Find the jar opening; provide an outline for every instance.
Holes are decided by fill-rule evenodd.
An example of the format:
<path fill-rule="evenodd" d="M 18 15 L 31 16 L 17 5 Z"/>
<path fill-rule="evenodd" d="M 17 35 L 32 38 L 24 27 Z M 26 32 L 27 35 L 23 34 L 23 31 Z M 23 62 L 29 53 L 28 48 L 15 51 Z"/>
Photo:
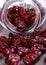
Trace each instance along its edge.
<path fill-rule="evenodd" d="M 26 33 L 32 33 L 35 30 L 35 28 L 37 28 L 38 25 L 41 20 L 41 14 L 39 9 L 38 6 L 36 5 L 36 3 L 33 2 L 33 1 L 30 4 L 28 3 L 28 4 L 24 0 L 20 2 L 20 1 L 18 1 L 17 2 L 13 0 L 13 1 L 9 1 L 5 5 L 3 9 L 3 12 L 2 12 L 1 18 L 3 23 L 4 21 L 5 25 L 9 30 L 11 30 L 12 32 L 14 32 L 14 33 L 22 33 L 20 32 L 21 31 L 21 26 L 23 27 L 23 29 L 25 29 L 25 31 Z M 8 10 L 11 9 L 11 11 L 14 11 L 12 9 L 13 8 L 17 6 L 18 9 L 20 7 L 21 9 L 20 10 L 23 10 L 23 12 L 19 12 L 19 14 L 25 14 L 25 15 L 23 16 L 23 15 L 21 17 L 25 18 L 25 19 L 23 19 L 24 21 L 25 22 L 26 18 L 24 16 L 27 15 L 27 13 L 25 14 L 25 8 L 26 10 L 28 9 L 31 10 L 33 8 L 35 9 L 36 16 L 35 19 L 32 25 L 30 25 L 30 23 L 28 25 L 26 25 L 26 27 L 24 28 L 25 25 L 25 23 L 23 23 L 23 21 L 21 21 L 21 25 L 19 24 L 16 25 L 20 27 L 20 31 L 18 31 L 17 27 L 15 26 L 15 22 L 14 21 L 11 23 L 11 21 L 8 19 L 8 17 L 7 17 L 7 12 Z M 14 18 L 12 13 L 12 17 L 11 20 Z M 27 22 L 29 22 L 29 20 L 27 21 L 26 23 L 27 24 Z M 33 19 L 33 17 L 29 19 Z M 28 17 L 30 13 L 28 14 Z M 20 20 L 19 20 L 19 23 L 20 23 Z M 14 22 L 14 25 L 13 25 L 13 22 Z M 14 15 L 16 15 L 15 13 Z M 17 15 L 20 16 L 20 15 Z M 27 6 L 27 5 L 29 5 Z M 24 8 L 22 9 L 22 8 Z M 18 14 L 18 12 L 17 13 Z M 14 3 L 15 3 L 15 4 Z M 17 4 L 16 3 L 17 3 Z M 19 3 L 19 4 L 18 4 Z M 23 4 L 22 3 L 23 3 Z M 14 4 L 14 5 L 13 5 Z M 12 6 L 11 5 L 12 5 Z M 23 9 L 24 9 L 24 10 Z M 30 11 L 31 12 L 31 11 Z M 11 13 L 11 12 L 10 12 Z M 24 13 L 23 12 L 24 12 Z M 31 15 L 30 15 L 31 16 Z M 27 17 L 27 16 L 26 16 Z M 17 17 L 16 17 L 17 18 Z M 15 20 L 16 21 L 16 20 Z M 30 21 L 31 22 L 31 21 Z M 20 26 L 19 25 L 20 25 Z M 23 31 L 22 31 L 23 32 Z"/>

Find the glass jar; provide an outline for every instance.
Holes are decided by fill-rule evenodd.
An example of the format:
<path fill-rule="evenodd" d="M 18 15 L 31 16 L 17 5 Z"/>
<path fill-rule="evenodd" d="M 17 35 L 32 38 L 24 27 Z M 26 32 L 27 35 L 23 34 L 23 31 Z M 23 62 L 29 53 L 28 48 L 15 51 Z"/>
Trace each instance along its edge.
<path fill-rule="evenodd" d="M 26 32 L 27 33 L 31 33 L 36 29 L 40 27 L 45 21 L 46 18 L 45 9 L 43 9 L 44 12 L 42 16 L 39 6 L 33 1 L 31 0 L 10 0 L 8 1 L 7 1 L 2 9 L 1 18 L 1 22 L 0 22 L 3 27 L 9 30 L 14 33 L 22 33 L 16 29 L 18 28 L 9 22 L 11 21 L 8 20 L 7 13 L 6 13 L 9 8 L 13 6 L 21 6 L 27 9 L 28 8 L 34 8 L 36 13 L 36 16 L 33 24 L 31 25 L 29 26 L 31 27 L 26 27 L 25 33 Z"/>

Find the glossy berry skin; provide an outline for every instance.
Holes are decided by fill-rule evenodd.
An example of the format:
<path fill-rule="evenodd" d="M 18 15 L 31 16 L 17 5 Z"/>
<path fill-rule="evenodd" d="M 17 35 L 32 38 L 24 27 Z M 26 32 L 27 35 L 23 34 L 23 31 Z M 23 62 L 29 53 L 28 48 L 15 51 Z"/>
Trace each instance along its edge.
<path fill-rule="evenodd" d="M 29 22 L 31 25 L 33 21 L 33 24 L 35 19 L 36 14 L 34 8 L 30 9 L 27 11 L 27 13 L 29 17 Z"/>
<path fill-rule="evenodd" d="M 39 56 L 33 53 L 30 53 L 26 55 L 23 60 L 24 61 L 26 65 L 33 65 L 39 60 Z"/>
<path fill-rule="evenodd" d="M 11 53 L 10 55 L 9 53 L 9 59 L 14 62 L 17 62 L 21 59 L 20 58 L 19 55 Z M 13 60 L 14 58 L 14 61 Z"/>
<path fill-rule="evenodd" d="M 1 36 L 0 39 L 1 42 L 6 42 L 7 40 L 7 38 L 5 36 Z"/>
<path fill-rule="evenodd" d="M 19 20 L 17 23 L 18 32 L 19 30 L 20 32 L 25 30 L 25 23 L 23 21 Z"/>
<path fill-rule="evenodd" d="M 9 56 L 9 55 L 11 52 L 10 48 L 3 48 L 2 51 L 3 56 L 7 56 L 5 57 Z"/>
<path fill-rule="evenodd" d="M 35 36 L 40 36 L 44 37 L 44 33 L 46 33 L 46 28 L 38 28 L 40 29 L 36 29 L 32 34 Z"/>
<path fill-rule="evenodd" d="M 6 40 L 7 39 L 5 39 L 1 37 L 0 40 L 0 52 L 2 52 L 2 49 L 6 47 L 8 47 Z"/>
<path fill-rule="evenodd" d="M 39 56 L 41 55 L 41 52 L 40 47 L 37 47 L 35 46 L 31 48 L 31 52 L 32 52 Z"/>
<path fill-rule="evenodd" d="M 5 45 L 5 43 L 0 41 L 0 53 L 3 47 L 4 49 L 5 47 L 4 43 Z"/>
<path fill-rule="evenodd" d="M 28 17 L 26 12 L 24 8 L 25 7 L 18 7 L 19 12 L 21 17 L 23 21 L 28 22 Z"/>
<path fill-rule="evenodd" d="M 23 32 L 27 30 L 27 27 L 31 27 L 29 26 L 33 25 L 34 22 L 36 17 L 36 13 L 34 8 L 25 8 L 21 6 L 14 6 L 10 8 L 7 10 L 7 16 L 11 24 L 12 24 L 16 27 L 19 32 Z"/>
<path fill-rule="evenodd" d="M 9 53 L 9 57 L 6 59 L 6 63 L 9 65 L 18 65 L 18 63 L 20 59 L 19 55 L 11 53 L 10 55 Z"/>
<path fill-rule="evenodd" d="M 24 47 L 18 47 L 18 54 L 23 56 L 29 53 L 29 49 Z"/>
<path fill-rule="evenodd" d="M 16 39 L 14 43 L 12 43 L 12 47 L 15 47 L 19 45 L 20 44 L 20 40 L 18 38 L 17 41 Z"/>

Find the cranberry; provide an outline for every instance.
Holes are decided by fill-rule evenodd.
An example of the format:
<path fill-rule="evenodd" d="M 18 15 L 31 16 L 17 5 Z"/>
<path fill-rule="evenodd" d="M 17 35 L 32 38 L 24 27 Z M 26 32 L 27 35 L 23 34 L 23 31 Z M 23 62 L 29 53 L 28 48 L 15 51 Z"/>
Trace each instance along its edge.
<path fill-rule="evenodd" d="M 33 24 L 35 19 L 35 16 L 29 19 L 31 25 L 32 24 Z"/>
<path fill-rule="evenodd" d="M 35 17 L 36 15 L 35 10 L 36 9 L 32 8 L 27 11 L 27 12 L 29 19 L 30 24 L 34 23 Z"/>
<path fill-rule="evenodd" d="M 11 47 L 10 46 L 10 51 L 14 53 L 16 49 L 17 48 Z"/>
<path fill-rule="evenodd" d="M 28 12 L 30 16 L 35 16 L 36 15 L 35 10 L 36 9 L 32 8 L 28 10 L 30 11 Z"/>
<path fill-rule="evenodd" d="M 9 56 L 6 60 L 5 62 L 9 65 L 18 65 L 18 63 L 20 59 L 20 57 L 16 54 L 9 54 Z"/>
<path fill-rule="evenodd" d="M 45 30 L 46 29 L 36 29 L 33 33 L 35 34 L 33 35 L 38 35 L 42 34 Z"/>
<path fill-rule="evenodd" d="M 43 42 L 43 37 L 36 36 L 36 38 L 35 36 L 36 42 L 41 43 Z"/>
<path fill-rule="evenodd" d="M 13 17 L 15 18 L 19 17 L 19 14 L 14 14 Z"/>
<path fill-rule="evenodd" d="M 46 39 L 46 32 L 44 32 L 43 34 L 43 38 L 44 36 Z"/>
<path fill-rule="evenodd" d="M 7 57 L 8 55 L 9 57 L 9 55 L 11 52 L 12 51 L 8 48 L 3 48 L 2 50 L 2 54 Z"/>
<path fill-rule="evenodd" d="M 46 48 L 46 38 L 37 36 L 35 38 L 37 43 L 43 44 Z"/>
<path fill-rule="evenodd" d="M 7 58 L 6 57 L 5 62 L 6 64 L 9 65 L 10 65 L 11 61 Z"/>
<path fill-rule="evenodd" d="M 25 34 L 23 35 L 21 35 L 21 42 L 23 43 L 27 43 L 28 36 Z"/>
<path fill-rule="evenodd" d="M 14 34 L 10 33 L 9 32 L 9 37 L 10 37 L 14 38 Z"/>
<path fill-rule="evenodd" d="M 35 53 L 36 54 L 39 56 L 41 55 L 41 51 L 39 46 L 35 46 L 31 48 L 31 52 Z"/>
<path fill-rule="evenodd" d="M 10 65 L 18 65 L 18 63 L 16 61 L 15 63 L 11 63 Z"/>
<path fill-rule="evenodd" d="M 24 8 L 22 7 L 18 7 L 20 15 L 23 21 L 28 22 L 28 17 L 26 12 Z"/>
<path fill-rule="evenodd" d="M 16 39 L 14 43 L 12 43 L 12 47 L 15 47 L 19 45 L 20 44 L 20 40 L 18 38 L 17 41 Z"/>
<path fill-rule="evenodd" d="M 14 6 L 13 7 L 8 9 L 7 13 L 10 14 L 10 15 L 15 13 L 17 8 L 18 7 Z"/>
<path fill-rule="evenodd" d="M 46 37 L 43 41 L 43 44 L 46 48 Z"/>
<path fill-rule="evenodd" d="M 44 31 L 42 29 L 38 29 L 36 30 L 35 30 L 34 34 L 38 35 L 42 33 Z"/>
<path fill-rule="evenodd" d="M 8 47 L 7 43 L 0 41 L 0 52 L 2 52 L 2 49 L 6 47 Z"/>
<path fill-rule="evenodd" d="M 11 53 L 10 55 L 9 53 L 9 59 L 13 62 L 18 62 L 20 59 L 19 55 Z"/>
<path fill-rule="evenodd" d="M 24 22 L 19 20 L 17 26 L 17 27 L 20 32 L 25 30 L 25 23 Z"/>
<path fill-rule="evenodd" d="M 1 36 L 0 39 L 0 41 L 5 42 L 7 41 L 7 38 L 5 36 Z"/>
<path fill-rule="evenodd" d="M 29 49 L 24 47 L 18 47 L 18 54 L 23 56 L 29 53 Z"/>
<path fill-rule="evenodd" d="M 7 43 L 9 47 L 10 47 L 13 42 L 14 37 L 13 39 L 13 37 L 9 37 L 7 40 Z"/>
<path fill-rule="evenodd" d="M 26 55 L 23 60 L 25 63 L 25 64 L 29 65 L 33 65 L 37 62 L 39 58 L 38 55 L 37 55 L 33 53 L 30 53 Z"/>
<path fill-rule="evenodd" d="M 36 44 L 36 39 L 31 39 L 30 42 L 33 43 L 29 45 L 34 45 L 35 42 Z"/>

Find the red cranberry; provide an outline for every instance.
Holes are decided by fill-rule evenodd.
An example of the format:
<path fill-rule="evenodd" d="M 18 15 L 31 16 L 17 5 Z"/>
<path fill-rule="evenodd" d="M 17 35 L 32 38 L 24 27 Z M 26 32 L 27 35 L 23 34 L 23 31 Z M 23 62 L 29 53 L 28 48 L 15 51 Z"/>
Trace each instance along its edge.
<path fill-rule="evenodd" d="M 32 42 L 31 46 L 33 43 L 33 46 L 35 42 L 36 44 L 36 39 L 30 39 L 31 44 Z"/>
<path fill-rule="evenodd" d="M 0 41 L 5 42 L 7 41 L 7 38 L 5 36 L 1 36 L 0 39 Z"/>
<path fill-rule="evenodd" d="M 21 42 L 23 43 L 27 43 L 28 36 L 25 34 L 26 35 L 21 35 Z"/>
<path fill-rule="evenodd" d="M 31 16 L 35 16 L 36 15 L 35 10 L 36 9 L 33 8 L 29 9 L 29 15 Z"/>
<path fill-rule="evenodd" d="M 20 57 L 16 54 L 11 53 L 10 55 L 9 53 L 9 57 L 6 59 L 6 63 L 9 65 L 18 65 L 18 63 L 20 59 Z"/>
<path fill-rule="evenodd" d="M 20 57 L 16 54 L 9 54 L 9 56 L 6 60 L 6 63 L 9 65 L 18 65 L 18 63 L 20 59 Z"/>
<path fill-rule="evenodd" d="M 13 17 L 15 18 L 19 17 L 19 14 L 14 14 Z"/>
<path fill-rule="evenodd" d="M 10 37 L 14 38 L 14 34 L 10 33 L 9 32 L 9 37 Z"/>
<path fill-rule="evenodd" d="M 32 17 L 28 20 L 30 20 L 30 24 L 33 24 L 35 20 L 35 16 L 33 17 Z"/>
<path fill-rule="evenodd" d="M 2 49 L 6 47 L 8 47 L 7 43 L 0 41 L 0 52 L 2 52 Z"/>
<path fill-rule="evenodd" d="M 13 42 L 14 37 L 13 39 L 13 37 L 9 37 L 7 40 L 7 44 L 9 45 L 9 48 Z"/>
<path fill-rule="evenodd" d="M 43 44 L 46 48 L 46 37 L 43 41 Z"/>
<path fill-rule="evenodd" d="M 15 26 L 17 26 L 18 22 L 20 19 L 20 17 L 16 17 L 14 20 L 14 22 L 10 22 Z"/>
<path fill-rule="evenodd" d="M 33 23 L 34 23 L 35 17 L 36 15 L 35 10 L 36 9 L 32 8 L 27 11 L 27 12 L 29 19 L 30 24 Z"/>
<path fill-rule="evenodd" d="M 13 62 L 9 59 L 7 58 L 5 61 L 6 64 L 9 65 L 18 65 L 18 62 Z"/>
<path fill-rule="evenodd" d="M 33 32 L 35 36 L 37 35 L 41 35 L 46 29 L 40 29 L 42 28 L 38 29 L 37 29 Z"/>
<path fill-rule="evenodd" d="M 11 52 L 14 53 L 16 48 L 12 47 L 10 47 Z"/>
<path fill-rule="evenodd" d="M 28 22 L 28 17 L 26 12 L 24 8 L 22 7 L 18 7 L 20 15 L 23 21 Z"/>
<path fill-rule="evenodd" d="M 12 47 L 15 47 L 19 45 L 20 44 L 20 40 L 18 38 L 17 41 L 16 39 L 14 43 L 12 43 Z"/>
<path fill-rule="evenodd" d="M 36 36 L 36 38 L 35 36 L 36 42 L 41 43 L 43 42 L 43 37 Z"/>
<path fill-rule="evenodd" d="M 23 60 L 25 63 L 25 64 L 29 65 L 33 65 L 37 62 L 39 58 L 38 55 L 37 55 L 33 53 L 30 53 L 26 55 Z"/>
<path fill-rule="evenodd" d="M 20 59 L 19 55 L 11 53 L 10 55 L 9 53 L 9 59 L 13 62 L 18 62 Z"/>
<path fill-rule="evenodd" d="M 43 33 L 43 37 L 45 37 L 46 39 L 46 33 Z"/>
<path fill-rule="evenodd" d="M 36 42 L 42 44 L 46 47 L 46 38 L 37 36 L 34 38 L 36 38 Z"/>
<path fill-rule="evenodd" d="M 7 58 L 6 57 L 5 62 L 6 64 L 9 65 L 10 65 L 11 61 Z"/>
<path fill-rule="evenodd" d="M 27 54 L 28 52 L 29 54 L 29 49 L 24 47 L 18 47 L 18 54 L 23 56 Z"/>
<path fill-rule="evenodd" d="M 16 63 L 12 63 L 9 65 L 18 65 L 18 62 L 14 62 Z"/>
<path fill-rule="evenodd" d="M 41 55 L 41 51 L 39 46 L 35 46 L 31 48 L 31 52 L 32 52 L 39 56 Z"/>
<path fill-rule="evenodd" d="M 25 23 L 24 22 L 19 20 L 17 24 L 17 27 L 20 32 L 25 30 Z"/>
<path fill-rule="evenodd" d="M 18 65 L 18 62 L 12 62 L 8 57 L 5 61 L 6 64 L 9 65 Z"/>
<path fill-rule="evenodd" d="M 9 57 L 9 55 L 11 52 L 12 51 L 8 48 L 3 48 L 2 50 L 2 54 L 7 57 L 8 55 Z"/>
<path fill-rule="evenodd" d="M 12 6 L 14 7 L 9 8 L 7 12 L 9 14 L 14 14 L 16 11 L 17 7 L 16 6 Z"/>

